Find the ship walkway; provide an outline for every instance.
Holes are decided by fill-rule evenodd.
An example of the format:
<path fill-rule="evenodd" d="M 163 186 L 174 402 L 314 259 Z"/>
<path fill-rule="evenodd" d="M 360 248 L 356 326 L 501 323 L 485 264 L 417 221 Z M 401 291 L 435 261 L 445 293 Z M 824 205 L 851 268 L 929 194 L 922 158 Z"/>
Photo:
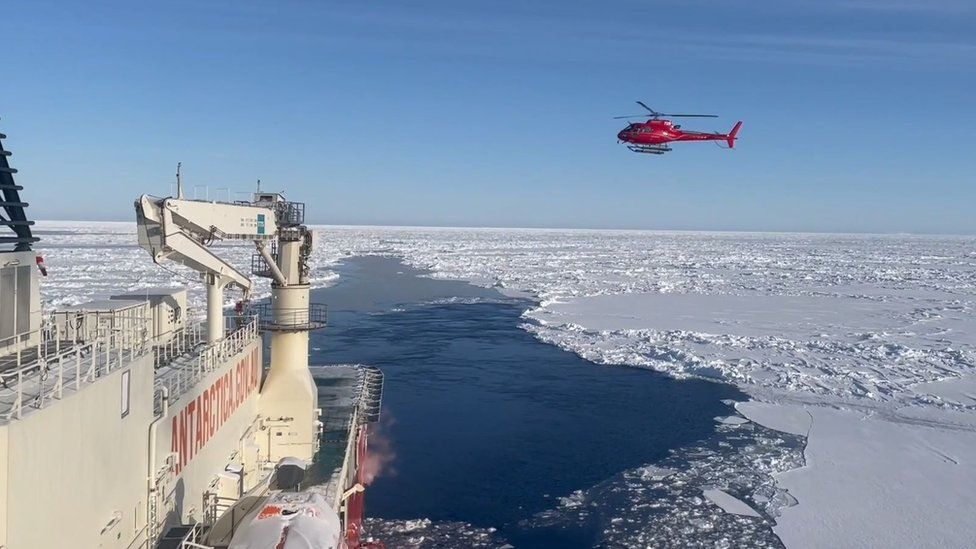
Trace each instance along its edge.
<path fill-rule="evenodd" d="M 358 427 L 363 424 L 378 421 L 381 404 L 383 380 L 382 372 L 376 367 L 359 364 L 341 364 L 322 366 L 311 366 L 310 370 L 317 387 L 319 406 L 322 410 L 322 436 L 320 448 L 316 458 L 317 465 L 314 470 L 321 476 L 310 475 L 306 484 L 313 485 L 338 510 L 341 505 L 342 493 L 350 483 L 358 466 L 354 461 L 354 441 Z"/>
<path fill-rule="evenodd" d="M 15 370 L 24 365 L 36 363 L 41 358 L 55 355 L 63 351 L 69 350 L 75 345 L 75 341 L 57 339 L 52 341 L 48 341 L 0 357 L 0 375 L 6 372 Z"/>
<path fill-rule="evenodd" d="M 179 525 L 172 527 L 163 534 L 154 546 L 155 549 L 184 549 L 184 542 L 189 540 L 192 537 L 197 537 L 196 529 L 197 525 Z"/>
<path fill-rule="evenodd" d="M 38 343 L 0 356 L 0 423 L 19 418 L 77 391 L 148 353 L 153 353 L 155 372 L 155 412 L 160 413 L 162 406 L 162 388 L 167 389 L 170 399 L 176 399 L 206 374 L 217 369 L 260 335 L 257 317 L 228 317 L 226 336 L 218 342 L 210 344 L 205 341 L 205 328 L 202 322 L 193 322 L 169 334 L 163 343 L 152 339 L 143 331 L 127 329 L 100 329 L 85 341 L 66 339 L 55 325 L 47 325 L 32 336 Z"/>
<path fill-rule="evenodd" d="M 224 366 L 227 360 L 240 352 L 248 345 L 261 337 L 257 317 L 236 317 L 225 317 L 225 337 L 215 343 L 206 343 L 205 338 L 206 328 L 203 323 L 192 323 L 168 344 L 156 348 L 156 375 L 155 379 L 156 395 L 155 409 L 159 414 L 162 404 L 161 399 L 162 389 L 165 389 L 171 402 L 191 388 L 206 375 Z"/>
<path fill-rule="evenodd" d="M 149 340 L 144 335 L 127 331 L 104 331 L 87 341 L 70 341 L 60 337 L 56 329 L 47 327 L 34 334 L 39 343 L 0 357 L 0 423 L 20 418 L 25 414 L 43 407 L 81 389 L 89 384 L 150 352 Z"/>

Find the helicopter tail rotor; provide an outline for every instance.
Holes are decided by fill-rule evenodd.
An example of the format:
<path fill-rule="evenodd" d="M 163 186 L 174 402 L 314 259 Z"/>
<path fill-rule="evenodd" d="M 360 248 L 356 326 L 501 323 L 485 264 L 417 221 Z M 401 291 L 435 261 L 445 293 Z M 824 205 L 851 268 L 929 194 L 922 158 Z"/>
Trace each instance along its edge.
<path fill-rule="evenodd" d="M 742 125 L 742 121 L 738 121 L 734 126 L 728 135 L 727 139 L 728 145 L 730 149 L 734 148 L 735 140 L 737 139 L 737 135 L 740 130 Z"/>

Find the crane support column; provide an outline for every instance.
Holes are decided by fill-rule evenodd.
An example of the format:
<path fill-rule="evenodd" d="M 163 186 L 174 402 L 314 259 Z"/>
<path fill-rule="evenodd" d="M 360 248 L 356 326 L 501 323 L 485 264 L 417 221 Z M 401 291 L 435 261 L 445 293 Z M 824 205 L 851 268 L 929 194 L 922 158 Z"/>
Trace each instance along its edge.
<path fill-rule="evenodd" d="M 289 455 L 311 461 L 318 446 L 319 426 L 317 414 L 309 412 L 318 408 L 318 392 L 309 369 L 308 348 L 310 330 L 321 327 L 313 316 L 309 301 L 310 287 L 304 276 L 304 259 L 301 252 L 304 233 L 304 229 L 298 239 L 284 238 L 279 239 L 277 267 L 287 284 L 273 282 L 270 304 L 270 337 L 271 353 L 270 366 L 261 395 L 261 412 L 269 420 L 269 429 L 274 433 L 269 438 L 268 454 L 271 462 Z"/>
<path fill-rule="evenodd" d="M 257 252 L 252 259 L 252 273 L 272 279 L 271 297 L 268 303 L 256 305 L 260 328 L 270 334 L 270 362 L 260 395 L 260 410 L 262 418 L 262 434 L 258 440 L 268 461 L 273 463 L 286 456 L 312 460 L 318 448 L 322 424 L 319 419 L 318 390 L 309 368 L 309 332 L 325 326 L 325 305 L 310 303 L 309 260 L 312 250 L 313 233 L 304 224 L 304 204 L 287 201 L 278 193 L 256 193 L 253 204 L 273 210 L 278 228 L 277 239 L 270 248 L 257 242 Z"/>
<path fill-rule="evenodd" d="M 204 276 L 206 288 L 207 302 L 207 342 L 211 343 L 223 338 L 224 334 L 223 305 L 223 293 L 224 283 L 219 276 L 207 273 Z"/>
<path fill-rule="evenodd" d="M 294 241 L 282 241 L 279 246 L 279 268 L 287 281 L 288 285 L 273 284 L 271 297 L 272 317 L 278 326 L 293 326 L 294 330 L 273 332 L 271 336 L 271 372 L 268 379 L 276 372 L 297 371 L 308 372 L 308 346 L 309 332 L 307 328 L 310 313 L 309 300 L 310 288 L 308 284 L 303 282 L 300 275 L 298 249 L 301 243 Z"/>
<path fill-rule="evenodd" d="M 308 344 L 309 332 L 305 327 L 309 319 L 309 285 L 301 280 L 299 269 L 299 258 L 296 252 L 300 242 L 281 241 L 279 251 L 279 268 L 288 285 L 272 284 L 271 304 L 273 321 L 280 326 L 291 326 L 293 330 L 281 330 L 273 332 L 271 336 L 271 371 L 269 375 L 269 382 L 275 372 L 298 371 L 308 372 Z"/>

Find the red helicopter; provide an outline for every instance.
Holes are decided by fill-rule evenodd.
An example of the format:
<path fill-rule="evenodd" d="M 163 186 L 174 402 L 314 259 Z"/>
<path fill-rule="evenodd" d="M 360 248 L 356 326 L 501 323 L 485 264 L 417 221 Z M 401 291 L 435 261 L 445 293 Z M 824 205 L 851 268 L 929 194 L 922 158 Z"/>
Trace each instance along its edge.
<path fill-rule="evenodd" d="M 647 121 L 640 123 L 632 123 L 618 133 L 618 140 L 627 143 L 627 147 L 634 152 L 660 155 L 672 150 L 668 143 L 679 141 L 726 141 L 729 149 L 733 148 L 739 131 L 742 125 L 741 121 L 737 122 L 728 134 L 699 132 L 693 131 L 682 131 L 681 126 L 663 117 L 683 117 L 716 118 L 716 115 L 691 114 L 668 114 L 655 111 L 642 102 L 636 101 L 640 106 L 647 110 L 649 114 L 615 117 L 615 119 L 623 119 L 639 117 L 646 117 Z"/>

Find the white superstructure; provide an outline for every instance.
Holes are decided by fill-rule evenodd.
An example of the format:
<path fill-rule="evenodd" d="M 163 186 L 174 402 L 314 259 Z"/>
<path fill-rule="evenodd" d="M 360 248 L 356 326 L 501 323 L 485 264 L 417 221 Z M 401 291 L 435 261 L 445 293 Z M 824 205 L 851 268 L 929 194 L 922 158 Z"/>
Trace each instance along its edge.
<path fill-rule="evenodd" d="M 256 194 L 253 202 L 227 203 L 170 198 L 141 197 L 136 203 L 139 243 L 156 262 L 173 261 L 198 271 L 207 289 L 207 313 L 201 322 L 188 311 L 185 288 L 149 289 L 123 293 L 44 315 L 40 307 L 39 278 L 44 264 L 31 249 L 34 237 L 4 152 L 0 145 L 0 224 L 13 229 L 13 236 L 0 235 L 0 262 L 0 549 L 93 548 L 187 548 L 226 547 L 249 512 L 270 498 L 288 499 L 273 482 L 275 465 L 284 458 L 309 463 L 316 455 L 324 419 L 308 361 L 308 331 L 325 326 L 325 307 L 310 303 L 307 260 L 312 248 L 312 233 L 303 225 L 304 207 L 277 194 Z M 342 547 L 357 547 L 362 488 L 357 472 L 365 454 L 365 416 L 356 409 L 347 414 L 349 440 L 343 462 L 337 466 L 333 496 L 312 498 L 318 533 Z M 249 297 L 252 273 L 273 278 L 271 302 L 230 312 L 223 308 L 225 288 L 240 288 L 245 305 Z M 249 274 L 221 259 L 209 246 L 216 240 L 253 241 L 256 257 Z M 265 369 L 261 332 L 270 333 L 271 358 Z M 360 392 L 376 391 L 366 380 L 376 376 L 360 372 Z M 350 523 L 350 500 L 357 513 Z"/>

